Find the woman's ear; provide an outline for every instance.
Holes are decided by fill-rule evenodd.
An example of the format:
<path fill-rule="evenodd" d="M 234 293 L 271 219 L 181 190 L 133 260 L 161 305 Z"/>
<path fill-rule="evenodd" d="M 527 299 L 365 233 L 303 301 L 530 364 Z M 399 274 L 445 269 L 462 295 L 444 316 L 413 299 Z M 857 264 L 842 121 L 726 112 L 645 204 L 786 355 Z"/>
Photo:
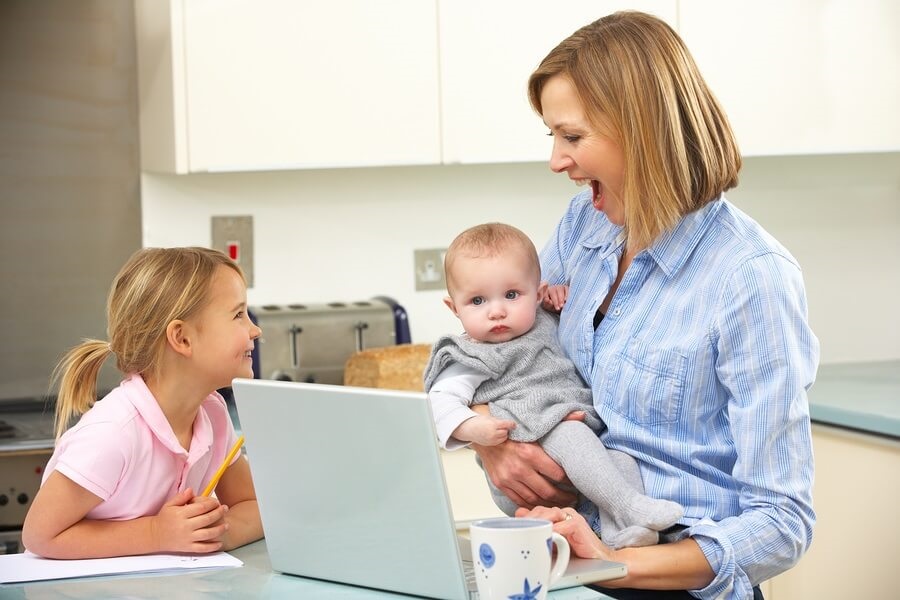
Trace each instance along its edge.
<path fill-rule="evenodd" d="M 183 320 L 173 320 L 166 326 L 166 338 L 168 346 L 181 355 L 186 357 L 190 357 L 192 353 L 192 348 L 191 341 L 188 335 L 188 326 Z"/>

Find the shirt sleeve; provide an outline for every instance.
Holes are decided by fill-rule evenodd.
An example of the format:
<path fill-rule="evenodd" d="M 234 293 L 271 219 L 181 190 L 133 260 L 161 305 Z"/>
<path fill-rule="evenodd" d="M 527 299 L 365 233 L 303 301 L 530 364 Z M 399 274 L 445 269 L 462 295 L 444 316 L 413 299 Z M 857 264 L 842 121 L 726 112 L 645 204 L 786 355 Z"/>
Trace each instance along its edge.
<path fill-rule="evenodd" d="M 428 397 L 431 403 L 437 434 L 441 448 L 448 450 L 455 450 L 470 445 L 451 437 L 452 432 L 464 421 L 478 415 L 469 408 L 472 402 L 476 388 L 487 379 L 487 375 L 481 374 L 458 363 L 454 363 L 442 371 L 437 377 L 429 392 Z"/>
<path fill-rule="evenodd" d="M 111 422 L 98 422 L 74 429 L 66 434 L 60 443 L 55 469 L 78 485 L 105 501 L 111 497 L 128 466 L 127 456 L 131 455 L 123 445 L 123 437 L 119 426 Z"/>
<path fill-rule="evenodd" d="M 811 493 L 814 470 L 807 390 L 814 380 L 819 358 L 819 343 L 808 326 L 806 300 L 799 266 L 775 253 L 751 258 L 725 284 L 716 330 L 718 355 L 715 371 L 728 397 L 728 418 L 737 456 L 732 473 L 741 490 L 735 515 L 716 521 L 705 519 L 689 528 L 689 535 L 695 539 L 717 575 L 705 589 L 691 592 L 701 598 L 752 598 L 752 587 L 794 566 L 810 545 L 815 521 Z"/>

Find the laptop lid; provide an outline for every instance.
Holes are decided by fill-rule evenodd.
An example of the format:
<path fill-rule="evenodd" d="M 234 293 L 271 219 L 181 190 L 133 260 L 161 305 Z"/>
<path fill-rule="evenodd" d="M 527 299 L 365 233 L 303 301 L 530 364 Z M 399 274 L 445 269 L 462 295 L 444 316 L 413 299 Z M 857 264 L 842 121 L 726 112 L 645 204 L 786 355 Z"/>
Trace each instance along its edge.
<path fill-rule="evenodd" d="M 472 560 L 467 540 L 458 541 L 429 404 L 425 394 L 380 389 L 235 378 L 233 390 L 252 473 L 272 568 L 285 573 L 391 591 L 446 599 L 469 598 L 462 559 Z M 625 576 L 624 564 L 573 558 L 564 577 L 552 587 L 556 589 Z"/>
<path fill-rule="evenodd" d="M 275 570 L 291 574 L 416 595 L 450 599 L 469 598 L 428 403 L 420 393 L 274 381 L 237 379 L 232 385 L 259 505 L 271 565 Z"/>

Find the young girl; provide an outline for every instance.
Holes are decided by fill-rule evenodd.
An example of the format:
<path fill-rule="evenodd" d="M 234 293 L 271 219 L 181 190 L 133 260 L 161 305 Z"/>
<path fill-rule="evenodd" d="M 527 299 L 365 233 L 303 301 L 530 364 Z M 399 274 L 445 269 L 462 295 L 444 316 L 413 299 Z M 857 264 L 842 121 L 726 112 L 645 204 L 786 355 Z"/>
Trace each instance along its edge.
<path fill-rule="evenodd" d="M 238 454 L 222 476 L 214 497 L 199 496 L 237 439 L 224 400 L 215 390 L 229 385 L 234 377 L 252 377 L 251 350 L 261 330 L 249 319 L 246 309 L 246 284 L 241 270 L 222 253 L 204 248 L 151 248 L 136 252 L 117 275 L 110 292 L 107 309 L 109 342 L 88 339 L 65 355 L 53 376 L 61 379 L 56 411 L 57 445 L 23 527 L 23 543 L 30 551 L 48 558 L 74 559 L 170 552 L 204 553 L 232 549 L 262 537 L 262 527 L 247 461 Z M 115 354 L 117 367 L 126 376 L 120 385 L 95 404 L 97 374 L 109 354 Z M 71 418 L 84 413 L 76 425 L 65 432 Z"/>

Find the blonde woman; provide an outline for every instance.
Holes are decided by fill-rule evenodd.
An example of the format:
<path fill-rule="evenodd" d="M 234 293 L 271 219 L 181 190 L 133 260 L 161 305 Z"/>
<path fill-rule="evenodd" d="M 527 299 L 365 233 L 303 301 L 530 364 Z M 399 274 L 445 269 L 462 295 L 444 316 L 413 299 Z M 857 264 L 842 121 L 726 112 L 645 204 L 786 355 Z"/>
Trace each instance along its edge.
<path fill-rule="evenodd" d="M 44 557 L 65 559 L 107 557 L 162 552 L 206 553 L 234 548 L 262 537 L 261 521 L 247 461 L 239 455 L 225 471 L 212 498 L 197 495 L 212 478 L 237 438 L 223 399 L 215 390 L 229 385 L 234 377 L 252 377 L 251 349 L 261 330 L 247 316 L 245 279 L 238 266 L 221 253 L 199 247 L 139 250 L 123 267 L 113 283 L 108 302 L 108 341 L 88 340 L 71 350 L 56 369 L 61 381 L 57 403 L 57 444 L 22 530 L 25 548 Z M 112 354 L 125 377 L 121 384 L 96 403 L 96 378 L 102 364 Z M 70 420 L 79 414 L 80 420 L 66 431 Z"/>
<path fill-rule="evenodd" d="M 737 184 L 741 157 L 728 121 L 679 36 L 663 21 L 640 12 L 611 14 L 575 32 L 549 53 L 529 79 L 530 102 L 554 137 L 550 168 L 588 188 L 574 197 L 541 255 L 542 277 L 551 285 L 569 284 L 558 333 L 564 350 L 593 391 L 594 407 L 607 428 L 599 435 L 604 446 L 630 455 L 638 462 L 646 495 L 682 504 L 686 513 L 657 546 L 613 550 L 595 535 L 603 523 L 587 521 L 568 505 L 575 499 L 556 485 L 565 474 L 538 446 L 510 441 L 475 448 L 493 482 L 527 514 L 553 519 L 579 556 L 601 557 L 626 563 L 628 576 L 607 584 L 604 593 L 617 598 L 762 598 L 757 585 L 794 565 L 810 545 L 815 518 L 812 504 L 813 458 L 806 391 L 813 382 L 819 358 L 818 341 L 809 327 L 804 286 L 798 261 L 753 220 L 727 201 L 723 193 Z"/>

